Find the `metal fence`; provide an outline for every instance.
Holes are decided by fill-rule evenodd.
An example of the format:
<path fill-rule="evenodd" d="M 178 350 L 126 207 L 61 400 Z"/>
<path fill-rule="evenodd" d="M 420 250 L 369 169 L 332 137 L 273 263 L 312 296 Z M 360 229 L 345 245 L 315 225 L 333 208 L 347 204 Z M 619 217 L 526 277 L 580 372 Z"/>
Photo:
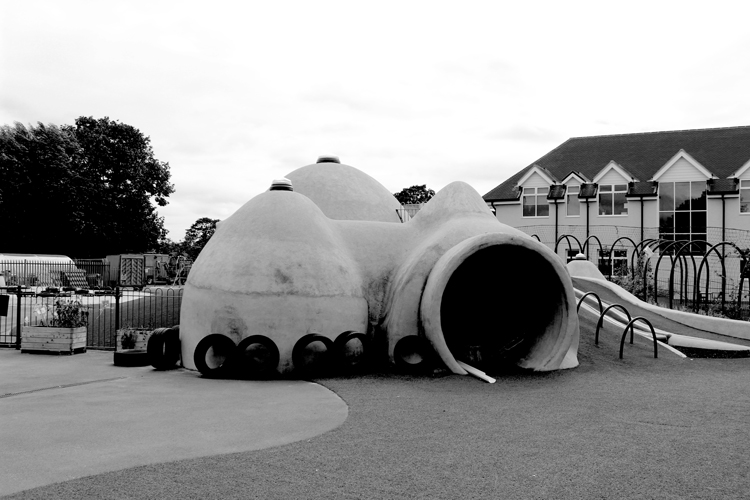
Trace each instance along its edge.
<path fill-rule="evenodd" d="M 55 301 L 78 300 L 88 317 L 87 332 L 87 347 L 97 349 L 114 349 L 116 345 L 116 330 L 127 327 L 142 328 L 170 327 L 179 324 L 183 288 L 179 286 L 160 286 L 144 285 L 129 287 L 107 287 L 102 284 L 110 274 L 108 264 L 99 259 L 72 263 L 64 263 L 49 261 L 0 261 L 0 295 L 6 295 L 8 304 L 6 316 L 0 316 L 0 347 L 14 347 L 19 345 L 20 333 L 24 325 L 34 326 L 48 323 L 54 313 Z"/>
<path fill-rule="evenodd" d="M 709 247 L 722 241 L 722 236 L 747 254 L 750 247 L 750 231 L 707 227 L 707 243 L 693 247 L 698 251 L 681 253 L 681 257 L 675 261 L 674 257 L 677 246 L 672 246 L 670 251 L 669 241 L 659 240 L 659 228 L 647 227 L 643 229 L 644 241 L 650 240 L 654 241 L 645 254 L 647 279 L 647 296 L 664 306 L 681 309 L 719 312 L 737 319 L 748 319 L 750 315 L 750 288 L 746 277 L 743 284 L 744 261 L 746 257 L 729 245 L 709 254 L 704 267 L 700 269 L 700 263 Z M 614 267 L 627 276 L 635 260 L 633 256 L 635 248 L 631 241 L 637 244 L 641 242 L 641 228 L 621 226 L 590 226 L 588 234 L 591 238 L 583 250 L 605 275 L 609 274 L 610 266 L 609 255 L 613 242 L 618 241 L 615 248 L 625 250 L 622 261 L 613 260 Z M 562 225 L 558 226 L 524 226 L 517 229 L 534 236 L 554 251 L 557 246 L 557 254 L 564 258 L 575 254 L 579 251 L 576 240 L 582 243 L 587 239 L 585 226 Z M 700 274 L 700 284 L 696 286 L 697 270 Z M 645 249 L 642 245 L 639 249 L 643 256 Z M 555 240 L 555 234 L 560 240 L 558 245 Z M 603 252 L 598 248 L 601 241 Z"/>

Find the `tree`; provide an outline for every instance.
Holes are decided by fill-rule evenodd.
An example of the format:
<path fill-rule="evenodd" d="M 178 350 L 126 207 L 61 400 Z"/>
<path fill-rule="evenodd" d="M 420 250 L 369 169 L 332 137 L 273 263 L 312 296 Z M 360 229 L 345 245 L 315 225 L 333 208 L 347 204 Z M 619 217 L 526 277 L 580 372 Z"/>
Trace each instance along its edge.
<path fill-rule="evenodd" d="M 427 202 L 435 195 L 435 191 L 431 189 L 427 189 L 425 185 L 416 185 L 403 189 L 398 193 L 394 193 L 394 195 L 401 204 L 418 204 Z"/>
<path fill-rule="evenodd" d="M 195 260 L 216 230 L 216 225 L 220 219 L 212 219 L 204 217 L 199 219 L 186 231 L 184 240 L 181 245 L 181 249 L 190 259 Z"/>
<path fill-rule="evenodd" d="M 169 164 L 154 157 L 149 138 L 134 127 L 105 118 L 79 117 L 73 125 L 42 125 L 25 127 L 20 123 L 0 128 L 0 217 L 0 224 L 5 234 L 3 247 L 9 251 L 24 253 L 58 253 L 78 257 L 99 257 L 114 253 L 143 252 L 156 246 L 166 233 L 154 205 L 164 206 L 174 189 L 170 182 Z"/>

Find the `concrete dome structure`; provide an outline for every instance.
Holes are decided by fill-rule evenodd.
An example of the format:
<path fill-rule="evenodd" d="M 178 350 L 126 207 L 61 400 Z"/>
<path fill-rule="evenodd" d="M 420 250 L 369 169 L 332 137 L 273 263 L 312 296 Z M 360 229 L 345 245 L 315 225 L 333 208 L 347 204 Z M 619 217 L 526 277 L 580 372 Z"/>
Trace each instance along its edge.
<path fill-rule="evenodd" d="M 365 173 L 353 167 L 340 163 L 337 157 L 319 157 L 316 163 L 299 168 L 286 176 L 292 183 L 295 191 L 308 197 L 318 206 L 327 217 L 337 220 L 362 220 L 388 222 L 401 222 L 396 211 L 402 207 L 394 196 L 379 182 Z"/>
<path fill-rule="evenodd" d="M 576 366 L 579 330 L 575 299 L 569 275 L 560 259 L 544 245 L 514 229 L 499 223 L 476 191 L 465 183 L 454 182 L 443 189 L 408 223 L 397 223 L 395 198 L 369 176 L 349 166 L 333 162 L 323 162 L 290 172 L 291 190 L 287 182 L 276 182 L 277 187 L 254 198 L 223 222 L 195 262 L 185 286 L 180 325 L 183 364 L 211 376 L 227 375 L 229 367 L 262 367 L 266 374 L 299 374 L 317 359 L 332 365 L 341 361 L 351 339 L 361 341 L 360 354 L 409 368 L 434 360 L 457 374 L 467 373 L 458 360 L 490 369 L 507 366 L 544 371 Z M 365 200 L 357 204 L 359 193 Z"/>

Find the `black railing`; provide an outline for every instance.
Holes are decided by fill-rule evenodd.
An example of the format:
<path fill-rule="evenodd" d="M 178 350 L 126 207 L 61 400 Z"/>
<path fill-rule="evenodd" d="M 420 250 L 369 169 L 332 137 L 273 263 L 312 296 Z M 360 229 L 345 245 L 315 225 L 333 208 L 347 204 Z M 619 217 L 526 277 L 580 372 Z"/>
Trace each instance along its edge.
<path fill-rule="evenodd" d="M 103 260 L 80 260 L 66 262 L 41 260 L 19 261 L 0 261 L 0 295 L 8 295 L 8 308 L 5 316 L 0 316 L 0 347 L 19 347 L 23 325 L 33 326 L 50 323 L 53 319 L 56 300 L 78 300 L 88 317 L 87 332 L 87 348 L 114 349 L 116 345 L 116 333 L 119 328 L 150 328 L 169 327 L 179 324 L 183 288 L 179 286 L 156 286 L 145 284 L 128 287 L 117 286 L 111 287 L 101 286 L 110 276 L 108 263 Z"/>

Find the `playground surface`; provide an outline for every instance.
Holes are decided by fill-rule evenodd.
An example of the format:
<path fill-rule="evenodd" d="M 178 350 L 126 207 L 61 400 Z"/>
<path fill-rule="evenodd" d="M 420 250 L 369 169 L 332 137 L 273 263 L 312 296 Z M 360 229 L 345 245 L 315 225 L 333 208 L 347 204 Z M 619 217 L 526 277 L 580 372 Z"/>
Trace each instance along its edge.
<path fill-rule="evenodd" d="M 650 342 L 637 336 L 634 345 L 626 344 L 624 359 L 618 359 L 619 332 L 605 329 L 596 347 L 591 337 L 594 321 L 583 316 L 579 368 L 543 374 L 498 373 L 495 385 L 456 375 L 410 376 L 385 374 L 319 379 L 319 385 L 300 382 L 251 382 L 207 380 L 189 371 L 157 372 L 147 368 L 102 367 L 103 352 L 57 358 L 0 351 L 4 378 L 16 377 L 13 358 L 23 357 L 23 364 L 61 363 L 53 382 L 29 367 L 10 392 L 111 377 L 111 369 L 124 379 L 31 392 L 0 399 L 4 446 L 13 435 L 17 449 L 28 448 L 23 476 L 33 476 L 51 457 L 63 468 L 62 461 L 34 438 L 40 428 L 65 418 L 71 396 L 82 397 L 88 412 L 113 416 L 124 410 L 130 419 L 90 418 L 84 433 L 96 436 L 97 454 L 105 459 L 124 443 L 118 436 L 133 436 L 140 432 L 166 433 L 160 441 L 138 440 L 131 458 L 106 471 L 72 466 L 69 482 L 53 476 L 37 488 L 18 492 L 13 498 L 545 498 L 747 498 L 750 488 L 747 466 L 750 443 L 750 359 L 684 359 L 661 349 L 656 360 Z M 205 433 L 229 445 L 224 449 L 203 448 L 190 458 L 179 454 Z M 280 442 L 262 442 L 269 431 L 260 415 L 288 421 Z M 23 417 L 39 412 L 40 426 L 26 426 L 15 416 L 19 405 L 30 405 Z M 10 494 L 7 464 L 14 461 L 13 452 L 0 469 L 0 481 Z M 66 445 L 73 464 L 85 458 L 72 440 Z M 175 431 L 184 419 L 189 421 L 188 432 Z M 300 434 L 287 436 L 288 429 L 297 429 Z M 118 390 L 119 407 L 111 401 Z M 195 393 L 202 386 L 211 390 Z M 168 406 L 166 418 L 159 415 Z"/>
<path fill-rule="evenodd" d="M 247 382 L 205 379 L 187 370 L 159 372 L 150 367 L 128 368 L 113 366 L 113 352 L 96 351 L 70 356 L 24 354 L 13 349 L 1 349 L 0 357 L 0 495 L 79 477 L 147 464 L 277 446 L 318 435 L 339 425 L 346 419 L 347 407 L 336 395 L 316 384 L 300 381 Z"/>

